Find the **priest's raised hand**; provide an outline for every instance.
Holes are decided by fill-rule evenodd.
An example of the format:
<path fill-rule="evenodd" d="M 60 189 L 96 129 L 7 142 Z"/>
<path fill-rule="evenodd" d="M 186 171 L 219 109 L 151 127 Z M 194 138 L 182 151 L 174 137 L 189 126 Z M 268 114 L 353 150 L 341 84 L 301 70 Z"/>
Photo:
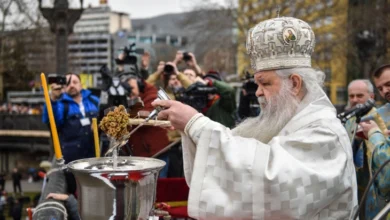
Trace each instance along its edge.
<path fill-rule="evenodd" d="M 153 107 L 160 106 L 166 109 L 162 111 L 158 114 L 158 118 L 161 119 L 169 120 L 174 128 L 181 131 L 184 131 L 185 127 L 192 117 L 198 113 L 195 109 L 187 105 L 177 101 L 167 100 L 157 100 L 152 103 Z"/>

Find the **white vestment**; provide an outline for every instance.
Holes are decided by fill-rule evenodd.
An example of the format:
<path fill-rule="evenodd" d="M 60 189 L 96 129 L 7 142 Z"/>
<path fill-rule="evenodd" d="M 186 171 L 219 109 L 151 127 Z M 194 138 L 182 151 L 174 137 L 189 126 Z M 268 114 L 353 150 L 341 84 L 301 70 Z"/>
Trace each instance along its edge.
<path fill-rule="evenodd" d="M 297 113 L 280 132 L 267 144 L 254 139 L 234 136 L 230 129 L 203 116 L 197 119 L 188 130 L 188 135 L 182 134 L 182 138 L 185 176 L 190 189 L 188 204 L 188 211 L 190 216 L 197 219 L 338 219 L 349 219 L 357 205 L 357 193 L 356 176 L 352 159 L 352 151 L 348 136 L 344 128 L 336 117 L 336 111 L 325 94 L 323 93 L 315 98 L 305 97 L 299 105 Z"/>

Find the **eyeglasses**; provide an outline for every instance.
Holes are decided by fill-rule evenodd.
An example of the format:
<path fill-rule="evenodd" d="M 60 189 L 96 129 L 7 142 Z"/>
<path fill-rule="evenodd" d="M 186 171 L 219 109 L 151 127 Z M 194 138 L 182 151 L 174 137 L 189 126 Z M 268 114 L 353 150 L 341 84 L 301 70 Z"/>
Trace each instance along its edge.
<path fill-rule="evenodd" d="M 59 91 L 63 88 L 53 88 L 53 91 Z"/>

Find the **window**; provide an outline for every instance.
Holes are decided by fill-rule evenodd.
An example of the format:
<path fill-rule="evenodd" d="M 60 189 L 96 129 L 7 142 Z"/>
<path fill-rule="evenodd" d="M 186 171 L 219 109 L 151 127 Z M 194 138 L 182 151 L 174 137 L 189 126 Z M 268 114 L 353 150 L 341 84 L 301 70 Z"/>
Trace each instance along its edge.
<path fill-rule="evenodd" d="M 187 37 L 182 37 L 182 41 L 181 44 L 182 42 L 181 46 L 185 46 L 188 42 L 188 41 Z"/>
<path fill-rule="evenodd" d="M 128 38 L 128 42 L 131 43 L 137 42 L 137 40 L 136 36 L 129 36 Z"/>
<path fill-rule="evenodd" d="M 157 37 L 156 38 L 156 43 L 166 43 L 166 37 L 165 36 L 163 37 L 159 36 Z"/>
<path fill-rule="evenodd" d="M 170 44 L 174 46 L 178 46 L 178 38 L 176 37 L 172 37 L 171 35 Z"/>
<path fill-rule="evenodd" d="M 152 37 L 140 37 L 140 42 L 147 44 L 151 44 L 152 42 Z"/>

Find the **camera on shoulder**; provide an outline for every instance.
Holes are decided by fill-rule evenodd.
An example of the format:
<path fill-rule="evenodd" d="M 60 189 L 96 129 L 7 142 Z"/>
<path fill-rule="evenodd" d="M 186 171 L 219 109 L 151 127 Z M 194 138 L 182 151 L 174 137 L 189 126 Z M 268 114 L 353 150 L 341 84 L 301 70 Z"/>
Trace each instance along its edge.
<path fill-rule="evenodd" d="M 256 83 L 255 82 L 253 75 L 252 75 L 248 72 L 247 71 L 244 80 L 243 78 L 243 83 L 242 88 L 246 90 L 247 94 L 255 97 L 253 98 L 257 100 L 256 94 L 257 88 L 258 87 Z"/>
<path fill-rule="evenodd" d="M 132 65 L 136 65 L 137 63 L 137 56 L 134 55 L 139 54 L 144 54 L 144 49 L 140 48 L 139 49 L 135 49 L 136 44 L 134 43 L 128 47 L 124 47 L 123 51 L 124 57 L 125 58 L 121 59 L 116 58 L 115 60 L 116 64 L 121 65 L 127 65 L 125 64 Z"/>
<path fill-rule="evenodd" d="M 208 100 L 208 95 L 211 94 L 217 94 L 218 92 L 216 88 L 214 87 L 210 87 L 199 82 L 196 82 L 189 86 L 186 90 L 181 92 L 182 93 L 176 93 L 175 96 L 176 100 L 184 103 L 189 105 L 197 110 L 197 111 L 202 112 L 202 108 L 203 109 L 207 106 Z"/>

